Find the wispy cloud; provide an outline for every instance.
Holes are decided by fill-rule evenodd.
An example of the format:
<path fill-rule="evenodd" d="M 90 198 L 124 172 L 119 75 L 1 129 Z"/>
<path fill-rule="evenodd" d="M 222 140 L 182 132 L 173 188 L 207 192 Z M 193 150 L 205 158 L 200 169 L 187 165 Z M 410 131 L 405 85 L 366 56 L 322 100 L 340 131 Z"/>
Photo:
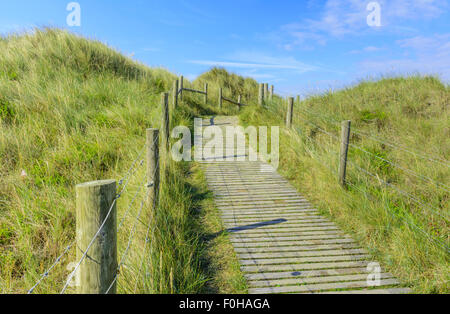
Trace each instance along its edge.
<path fill-rule="evenodd" d="M 32 30 L 36 27 L 36 25 L 30 24 L 21 25 L 15 24 L 0 24 L 0 34 L 7 35 L 5 34 L 16 33 L 26 32 Z"/>
<path fill-rule="evenodd" d="M 292 70 L 299 73 L 303 73 L 311 71 L 315 71 L 319 69 L 317 66 L 307 64 L 299 61 L 292 57 L 273 57 L 257 53 L 245 52 L 233 54 L 234 58 L 230 58 L 231 61 L 193 60 L 188 61 L 193 64 L 197 64 L 209 66 L 216 66 L 232 68 L 247 69 L 283 70 Z"/>
<path fill-rule="evenodd" d="M 438 34 L 431 36 L 418 36 L 400 40 L 395 43 L 406 53 L 406 58 L 368 60 L 363 60 L 360 64 L 360 69 L 365 72 L 371 72 L 375 74 L 387 71 L 392 71 L 398 73 L 411 73 L 416 72 L 426 74 L 435 74 L 439 75 L 446 80 L 450 80 L 450 33 L 445 34 Z"/>
<path fill-rule="evenodd" d="M 352 54 L 369 53 L 373 53 L 378 52 L 384 50 L 384 48 L 380 47 L 370 46 L 368 46 L 362 49 L 359 49 L 353 50 L 348 53 Z"/>

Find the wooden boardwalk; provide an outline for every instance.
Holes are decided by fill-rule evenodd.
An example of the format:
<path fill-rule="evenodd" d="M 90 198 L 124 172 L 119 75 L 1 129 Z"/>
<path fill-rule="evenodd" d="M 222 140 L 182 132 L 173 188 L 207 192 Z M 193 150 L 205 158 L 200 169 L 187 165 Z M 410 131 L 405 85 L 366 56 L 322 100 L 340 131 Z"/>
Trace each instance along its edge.
<path fill-rule="evenodd" d="M 241 265 L 241 269 L 248 281 L 250 294 L 289 293 L 410 293 L 409 289 L 401 288 L 398 280 L 388 273 L 381 272 L 380 286 L 369 288 L 367 267 L 372 261 L 367 251 L 346 235 L 331 221 L 320 215 L 305 198 L 300 195 L 292 185 L 263 161 L 235 161 L 235 156 L 225 156 L 219 161 L 208 158 L 202 162 L 209 187 L 214 193 L 216 203 Z M 225 136 L 225 127 L 237 125 L 238 121 L 237 117 L 217 117 L 210 120 L 204 120 L 204 127 L 213 125 L 220 126 Z"/>

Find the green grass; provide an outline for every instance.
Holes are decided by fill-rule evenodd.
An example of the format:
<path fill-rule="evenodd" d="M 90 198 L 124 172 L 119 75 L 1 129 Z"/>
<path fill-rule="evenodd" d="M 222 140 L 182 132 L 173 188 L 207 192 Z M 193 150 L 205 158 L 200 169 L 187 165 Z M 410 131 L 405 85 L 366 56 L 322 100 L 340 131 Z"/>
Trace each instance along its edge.
<path fill-rule="evenodd" d="M 267 104 L 266 108 L 251 107 L 245 109 L 240 118 L 245 125 L 282 125 L 280 143 L 280 171 L 287 178 L 326 215 L 330 217 L 363 244 L 382 265 L 418 293 L 449 293 L 448 283 L 450 271 L 448 250 L 449 240 L 449 189 L 450 175 L 448 157 L 450 153 L 450 118 L 449 113 L 450 89 L 434 77 L 411 76 L 406 78 L 388 78 L 375 82 L 364 82 L 356 86 L 336 92 L 310 97 L 295 106 L 293 129 L 287 130 L 284 126 L 286 104 L 279 99 Z M 351 120 L 353 130 L 349 155 L 348 190 L 339 187 L 337 173 L 339 160 L 340 134 L 340 123 L 344 120 Z M 360 168 L 377 176 L 373 177 L 363 172 Z M 403 147 L 416 154 L 410 154 Z"/>
<path fill-rule="evenodd" d="M 214 203 L 213 195 L 208 189 L 204 173 L 199 165 L 195 165 L 193 168 L 194 175 L 192 179 L 193 185 L 197 187 L 197 195 L 202 195 L 200 204 L 199 219 L 196 220 L 198 225 L 197 228 L 202 234 L 201 239 L 204 246 L 202 257 L 202 267 L 210 280 L 206 284 L 202 292 L 204 293 L 223 294 L 243 294 L 247 293 L 248 289 L 246 280 L 241 272 L 239 262 L 233 247 L 226 232 L 217 208 Z"/>
<path fill-rule="evenodd" d="M 45 29 L 3 38 L 0 42 L 0 185 L 0 293 L 25 293 L 75 238 L 75 185 L 88 181 L 113 178 L 118 180 L 122 178 L 139 154 L 145 143 L 145 128 L 161 126 L 160 92 L 169 91 L 175 76 L 163 69 L 151 69 L 135 62 L 101 43 L 88 40 L 60 30 Z M 120 258 L 127 247 L 130 235 L 134 235 L 126 262 L 120 271 L 118 290 L 123 293 L 197 293 L 204 290 L 209 278 L 202 266 L 204 255 L 202 236 L 195 228 L 200 199 L 190 181 L 190 165 L 183 163 L 173 163 L 164 158 L 160 207 L 152 214 L 147 204 L 137 220 L 142 198 L 141 193 L 127 213 L 134 194 L 142 184 L 145 168 L 141 167 L 132 178 L 126 192 L 118 202 L 118 217 L 125 220 L 118 236 Z M 175 112 L 171 112 L 172 125 L 184 125 L 192 127 L 193 117 L 215 113 L 213 108 L 188 95 Z M 70 271 L 66 269 L 68 264 L 76 260 L 73 248 L 44 282 L 36 289 L 35 293 L 56 293 L 60 291 Z M 146 231 L 150 223 L 151 229 L 151 243 L 144 254 Z"/>

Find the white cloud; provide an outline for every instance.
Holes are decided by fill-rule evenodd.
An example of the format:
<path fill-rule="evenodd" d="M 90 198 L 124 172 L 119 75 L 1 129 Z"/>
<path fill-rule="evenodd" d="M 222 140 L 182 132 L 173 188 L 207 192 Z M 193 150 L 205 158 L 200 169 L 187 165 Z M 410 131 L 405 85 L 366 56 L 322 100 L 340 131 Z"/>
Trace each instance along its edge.
<path fill-rule="evenodd" d="M 418 36 L 396 41 L 398 46 L 408 52 L 409 58 L 400 59 L 402 58 L 392 59 L 365 60 L 360 63 L 360 69 L 365 72 L 371 72 L 375 74 L 391 71 L 397 73 L 410 73 L 435 74 L 439 75 L 445 80 L 450 80 L 450 33 L 445 34 L 438 34 L 431 36 Z"/>

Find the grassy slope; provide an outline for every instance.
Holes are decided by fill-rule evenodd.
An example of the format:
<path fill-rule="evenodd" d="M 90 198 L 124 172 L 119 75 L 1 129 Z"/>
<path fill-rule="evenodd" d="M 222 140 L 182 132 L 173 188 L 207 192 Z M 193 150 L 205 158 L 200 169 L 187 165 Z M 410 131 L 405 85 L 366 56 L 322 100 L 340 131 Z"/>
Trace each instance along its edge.
<path fill-rule="evenodd" d="M 161 114 L 159 103 L 161 91 L 168 91 L 175 76 L 162 69 L 150 69 L 134 62 L 99 42 L 89 41 L 58 30 L 45 30 L 26 35 L 8 37 L 0 40 L 0 203 L 0 293 L 26 292 L 74 238 L 75 225 L 74 208 L 74 186 L 79 183 L 93 180 L 110 178 L 121 179 L 140 152 L 145 142 L 145 128 L 159 127 Z M 163 166 L 163 188 L 160 208 L 152 218 L 146 209 L 140 218 L 127 261 L 119 279 L 119 292 L 156 292 L 195 293 L 205 288 L 206 275 L 202 268 L 203 247 L 199 242 L 201 236 L 195 228 L 196 211 L 202 200 L 189 178 L 191 165 L 171 162 Z M 141 201 L 139 196 L 129 212 L 124 216 L 133 196 L 141 185 L 144 171 L 140 170 L 132 177 L 127 191 L 118 202 L 118 218 L 126 217 L 119 235 L 119 257 L 124 252 L 136 221 Z M 215 113 L 188 96 L 172 117 L 173 124 L 191 126 L 193 116 Z M 68 273 L 65 266 L 75 259 L 75 251 L 71 250 L 60 266 L 56 267 L 36 292 L 45 293 L 59 292 Z M 147 224 L 152 223 L 152 247 L 148 249 L 143 268 L 149 276 L 141 279 L 140 271 Z"/>
<path fill-rule="evenodd" d="M 144 145 L 144 129 L 160 125 L 159 93 L 169 89 L 174 76 L 164 70 L 147 68 L 137 64 L 99 43 L 85 40 L 63 32 L 47 30 L 30 35 L 0 39 L 0 72 L 0 193 L 0 292 L 24 292 L 74 238 L 74 185 L 81 182 L 107 178 L 121 178 Z M 448 243 L 448 225 L 438 217 L 430 215 L 401 195 L 383 190 L 376 181 L 370 180 L 351 168 L 349 172 L 351 187 L 347 192 L 337 186 L 335 176 L 321 163 L 336 165 L 337 158 L 330 152 L 338 150 L 338 144 L 320 133 L 319 129 L 301 121 L 309 121 L 337 135 L 340 127 L 332 120 L 352 119 L 359 130 L 443 159 L 449 157 L 449 89 L 433 78 L 386 79 L 376 83 L 364 83 L 352 89 L 309 99 L 296 108 L 295 124 L 299 133 L 285 130 L 282 139 L 281 171 L 306 195 L 327 214 L 332 216 L 346 231 L 351 232 L 391 271 L 421 292 L 448 292 L 448 256 L 419 232 L 405 225 L 397 216 L 405 216 L 434 237 Z M 153 218 L 154 229 L 150 259 L 146 257 L 145 270 L 151 274 L 145 281 L 139 278 L 142 253 L 146 227 L 139 224 L 128 263 L 119 280 L 119 292 L 245 292 L 245 285 L 233 258 L 221 264 L 221 259 L 231 252 L 225 236 L 213 237 L 221 228 L 198 167 L 182 163 L 169 163 L 164 168 L 161 208 Z M 352 149 L 351 160 L 415 195 L 443 214 L 448 214 L 448 193 L 374 158 Z M 353 134 L 352 141 L 378 156 L 394 161 L 434 180 L 445 183 L 449 181 L 448 168 Z M 201 88 L 203 82 L 209 82 L 214 104 L 218 86 L 225 86 L 225 96 L 243 95 L 244 102 L 256 104 L 257 81 L 229 74 L 221 69 L 213 69 L 188 86 Z M 243 123 L 281 125 L 285 110 L 278 97 L 265 111 L 255 107 L 245 109 L 241 115 Z M 188 95 L 172 118 L 174 124 L 192 125 L 192 116 L 217 113 L 211 106 L 203 106 L 200 96 Z M 68 272 L 64 266 L 75 258 L 73 250 L 37 292 L 58 292 Z M 139 207 L 134 205 L 119 235 L 119 253 L 124 251 Z M 141 170 L 129 186 L 129 190 L 119 202 L 119 218 L 124 213 L 143 175 Z M 238 113 L 234 106 L 225 105 L 224 113 Z M 374 195 L 375 200 L 369 199 L 360 190 Z M 147 212 L 140 218 L 144 222 L 151 218 Z M 205 246 L 202 240 L 215 238 Z M 208 277 L 216 277 L 206 285 Z"/>
<path fill-rule="evenodd" d="M 281 137 L 281 171 L 292 183 L 327 215 L 331 216 L 343 229 L 352 234 L 389 270 L 418 292 L 427 293 L 449 293 L 448 283 L 450 270 L 448 253 L 440 244 L 449 245 L 449 189 L 450 176 L 448 158 L 450 154 L 450 89 L 433 77 L 385 78 L 377 82 L 365 82 L 353 87 L 337 92 L 309 98 L 295 106 L 294 130 L 283 130 Z M 352 120 L 354 132 L 350 141 L 367 152 L 351 146 L 349 158 L 351 162 L 348 173 L 350 187 L 346 191 L 337 185 L 339 141 L 332 136 L 340 137 L 340 123 L 344 120 Z M 240 117 L 246 125 L 283 125 L 285 114 L 285 104 L 278 99 L 264 109 L 254 107 L 246 109 Z M 383 188 L 380 179 L 394 185 L 404 192 Z M 425 158 L 400 150 L 398 144 L 410 150 L 420 152 Z M 379 176 L 375 178 L 360 171 L 357 166 Z M 413 195 L 421 204 L 411 200 L 403 192 Z M 376 139 L 396 144 L 392 146 L 381 143 Z M 396 167 L 384 160 L 392 161 L 401 168 Z M 362 133 L 377 138 L 372 139 Z"/>

